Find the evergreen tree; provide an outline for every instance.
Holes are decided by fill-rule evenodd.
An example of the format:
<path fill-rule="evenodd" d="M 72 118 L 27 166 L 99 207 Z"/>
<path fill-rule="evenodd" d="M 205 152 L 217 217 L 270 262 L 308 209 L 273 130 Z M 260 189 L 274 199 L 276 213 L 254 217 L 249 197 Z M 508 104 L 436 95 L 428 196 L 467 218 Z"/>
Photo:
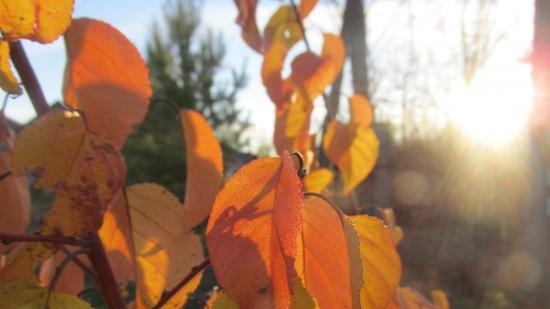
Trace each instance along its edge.
<path fill-rule="evenodd" d="M 216 35 L 210 30 L 200 33 L 200 13 L 192 1 L 177 0 L 166 3 L 162 25 L 154 24 L 151 38 L 147 44 L 146 57 L 150 72 L 150 78 L 154 93 L 153 98 L 169 100 L 178 108 L 194 109 L 202 114 L 209 122 L 222 142 L 224 150 L 229 147 L 242 148 L 247 142 L 240 137 L 240 133 L 249 126 L 248 120 L 241 118 L 235 104 L 237 92 L 245 86 L 246 78 L 244 71 L 229 71 L 223 69 L 223 61 L 225 54 L 225 46 L 221 35 Z M 145 120 L 129 138 L 124 150 L 128 166 L 128 179 L 130 183 L 143 182 L 155 180 L 182 198 L 184 191 L 183 181 L 185 174 L 185 147 L 182 132 L 174 108 L 169 105 L 153 100 Z M 219 76 L 229 76 L 226 80 L 220 80 Z"/>

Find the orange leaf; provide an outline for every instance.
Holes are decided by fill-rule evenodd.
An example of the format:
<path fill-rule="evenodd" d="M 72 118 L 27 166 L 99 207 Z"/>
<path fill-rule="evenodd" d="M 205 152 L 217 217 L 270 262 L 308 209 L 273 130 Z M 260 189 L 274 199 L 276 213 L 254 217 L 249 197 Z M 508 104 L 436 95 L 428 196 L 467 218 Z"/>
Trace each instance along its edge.
<path fill-rule="evenodd" d="M 62 234 L 66 236 L 78 236 L 90 232 L 95 231 L 100 227 L 103 215 L 117 190 L 124 184 L 126 169 L 122 155 L 105 139 L 98 135 L 88 132 L 82 119 L 77 112 L 60 111 L 49 113 L 39 118 L 24 129 L 16 141 L 13 159 L 13 172 L 17 175 L 26 172 L 32 173 L 37 177 L 36 188 L 53 188 L 56 192 L 56 197 L 47 214 L 40 233 L 47 234 Z"/>
<path fill-rule="evenodd" d="M 148 79 L 148 71 L 144 62 L 135 46 L 120 32 L 106 23 L 91 19 L 75 19 L 65 35 L 68 59 L 65 74 L 64 93 L 66 102 L 71 106 L 85 113 L 90 130 L 100 134 L 110 140 L 120 149 L 135 126 L 142 121 L 149 105 L 149 98 L 152 92 Z"/>
<path fill-rule="evenodd" d="M 255 160 L 245 166 L 232 177 L 228 181 L 217 196 L 207 227 L 206 236 L 211 262 L 216 275 L 225 292 L 243 308 L 289 308 L 296 276 L 294 265 L 297 252 L 297 240 L 301 227 L 301 213 L 302 203 L 301 186 L 289 154 L 285 153 L 282 158 L 267 158 Z"/>
<path fill-rule="evenodd" d="M 217 193 L 221 185 L 223 169 L 223 164 L 221 148 L 211 128 L 202 115 L 194 111 L 184 109 L 180 111 L 180 117 L 185 138 L 186 144 L 187 176 L 184 205 L 182 209 L 183 213 L 184 225 L 187 229 L 191 229 L 207 218 Z"/>
<path fill-rule="evenodd" d="M 138 184 L 127 188 L 127 193 L 136 255 L 137 273 L 136 288 L 137 308 L 150 308 L 157 303 L 165 290 L 170 290 L 191 271 L 192 267 L 198 265 L 204 258 L 199 236 L 184 228 L 179 210 L 181 206 L 177 198 L 161 186 L 154 184 Z M 174 296 L 163 308 L 180 308 L 185 302 L 190 292 L 194 291 L 200 280 L 201 276 L 197 276 Z"/>
<path fill-rule="evenodd" d="M 236 22 L 241 26 L 242 30 L 242 36 L 244 40 L 251 48 L 260 53 L 262 52 L 262 39 L 257 26 L 256 21 L 256 0 L 234 0 L 237 7 L 239 14 Z"/>
<path fill-rule="evenodd" d="M 15 39 L 25 37 L 33 33 L 36 20 L 35 13 L 35 7 L 34 0 L 0 0 L 0 7 L 3 7 L 0 11 L 0 31 L 6 37 L 4 38 Z"/>
<path fill-rule="evenodd" d="M 135 256 L 130 220 L 129 215 L 129 211 L 124 189 L 120 189 L 116 194 L 103 218 L 103 223 L 98 232 L 100 238 L 107 255 L 112 271 L 119 285 L 127 283 L 134 280 L 135 274 Z"/>
<path fill-rule="evenodd" d="M 337 208 L 333 207 L 321 198 L 314 197 L 305 199 L 303 212 L 302 251 L 297 263 L 297 269 L 304 280 L 305 286 L 318 301 L 320 308 L 377 308 L 384 309 L 391 299 L 399 282 L 401 265 L 395 247 L 387 230 L 380 221 L 372 217 L 366 216 L 346 217 Z"/>
<path fill-rule="evenodd" d="M 301 18 L 303 19 L 313 10 L 316 5 L 318 1 L 319 0 L 301 0 L 300 2 L 299 9 Z"/>
<path fill-rule="evenodd" d="M 333 83 L 341 71 L 344 63 L 345 55 L 345 48 L 342 39 L 336 35 L 324 33 L 324 42 L 322 52 L 320 57 L 311 52 L 305 52 L 295 58 L 292 62 L 292 72 L 291 76 L 293 84 L 298 86 L 308 101 L 312 101 L 323 92 L 326 87 Z"/>
<path fill-rule="evenodd" d="M 10 53 L 9 42 L 2 40 L 0 40 L 0 88 L 9 93 L 14 94 L 21 94 L 22 90 L 11 68 L 10 61 Z"/>
<path fill-rule="evenodd" d="M 447 307 L 439 307 L 432 303 L 417 291 L 412 288 L 408 287 L 400 287 L 397 291 L 395 297 L 400 309 L 448 309 L 448 301 L 447 303 Z M 446 301 L 446 297 L 443 292 L 443 295 L 440 294 L 436 297 L 443 297 Z"/>
<path fill-rule="evenodd" d="M 7 233 L 24 233 L 30 221 L 30 195 L 27 180 L 25 176 L 18 176 L 10 175 L 0 181 L 0 232 Z M 4 145 L 0 150 L 0 175 L 10 171 L 11 167 L 14 134 L 9 128 L 6 120 L 2 113 L 0 113 L 0 145 Z M 4 245 L 0 244 L 0 255 L 3 251 Z"/>
<path fill-rule="evenodd" d="M 350 110 L 350 122 L 359 126 L 363 126 L 367 127 L 371 125 L 373 121 L 374 117 L 372 108 L 368 100 L 364 95 L 356 94 L 349 98 Z"/>
<path fill-rule="evenodd" d="M 344 178 L 344 188 L 343 193 L 346 194 L 355 188 L 359 183 L 365 179 L 375 166 L 379 149 L 379 141 L 373 129 L 364 125 L 365 119 L 361 120 L 362 124 L 358 124 L 357 116 L 354 116 L 355 122 L 351 122 L 347 124 L 343 124 L 334 120 L 330 122 L 327 128 L 323 143 L 323 148 L 329 160 L 337 165 Z M 356 100 L 350 100 L 350 114 L 354 114 L 358 105 Z M 363 110 L 359 110 L 358 114 L 362 115 Z"/>
<path fill-rule="evenodd" d="M 37 22 L 34 33 L 28 38 L 43 43 L 49 43 L 55 40 L 67 30 L 71 22 L 71 15 L 73 10 L 74 2 L 73 0 L 35 0 L 35 6 L 37 14 Z"/>
<path fill-rule="evenodd" d="M 326 168 L 319 168 L 309 172 L 303 180 L 304 188 L 304 192 L 309 192 L 322 193 L 325 189 L 332 181 L 334 177 L 334 173 L 330 170 Z"/>

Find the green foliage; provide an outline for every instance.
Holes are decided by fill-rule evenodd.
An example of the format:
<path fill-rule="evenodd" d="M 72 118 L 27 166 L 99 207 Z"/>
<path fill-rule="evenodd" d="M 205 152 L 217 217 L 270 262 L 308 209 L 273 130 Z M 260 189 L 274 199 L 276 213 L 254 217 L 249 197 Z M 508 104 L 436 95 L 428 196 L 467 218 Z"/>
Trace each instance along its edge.
<path fill-rule="evenodd" d="M 186 108 L 198 111 L 206 118 L 220 139 L 222 143 L 238 149 L 246 145 L 247 141 L 240 137 L 240 133 L 249 126 L 248 120 L 241 117 L 235 104 L 237 93 L 245 86 L 246 77 L 242 71 L 227 72 L 223 67 L 225 48 L 222 38 L 209 30 L 201 34 L 200 13 L 197 8 L 190 0 L 168 1 L 165 10 L 162 25 L 157 23 L 153 25 L 152 35 L 147 45 L 146 55 L 150 73 L 150 78 L 154 93 L 154 98 L 168 99 L 180 108 Z M 168 105 L 160 103 L 153 103 L 144 121 L 129 138 L 124 151 L 129 169 L 128 180 L 133 183 L 155 180 L 182 198 L 184 187 L 181 180 L 185 174 L 185 152 L 181 130 L 175 111 Z M 230 75 L 230 79 L 223 81 L 218 78 L 224 75 Z"/>

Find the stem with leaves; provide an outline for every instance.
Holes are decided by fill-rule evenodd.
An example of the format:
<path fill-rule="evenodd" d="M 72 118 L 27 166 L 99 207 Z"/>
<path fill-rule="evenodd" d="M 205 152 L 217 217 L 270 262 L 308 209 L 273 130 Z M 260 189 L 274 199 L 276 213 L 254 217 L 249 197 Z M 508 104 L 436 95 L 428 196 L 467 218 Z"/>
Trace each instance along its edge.
<path fill-rule="evenodd" d="M 46 242 L 60 245 L 76 245 L 88 249 L 87 255 L 96 273 L 101 292 L 109 308 L 118 309 L 125 309 L 126 305 L 122 297 L 112 271 L 103 246 L 97 232 L 95 232 L 82 238 L 85 243 L 81 243 L 79 239 L 68 237 L 53 236 L 29 235 L 18 235 L 0 234 L 0 240 L 6 242 L 15 241 Z M 10 55 L 12 60 L 37 114 L 42 115 L 49 111 L 49 106 L 37 78 L 20 41 L 10 42 Z"/>

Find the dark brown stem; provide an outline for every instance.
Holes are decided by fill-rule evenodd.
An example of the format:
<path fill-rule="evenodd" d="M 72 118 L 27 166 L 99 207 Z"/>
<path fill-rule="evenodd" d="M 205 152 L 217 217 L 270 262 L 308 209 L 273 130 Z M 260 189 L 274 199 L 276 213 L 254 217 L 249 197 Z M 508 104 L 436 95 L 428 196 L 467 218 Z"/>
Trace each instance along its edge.
<path fill-rule="evenodd" d="M 122 298 L 117 284 L 102 244 L 97 233 L 95 233 L 89 236 L 90 242 L 90 250 L 87 255 L 97 275 L 99 286 L 103 297 L 108 307 L 112 309 L 126 309 L 126 304 Z"/>
<path fill-rule="evenodd" d="M 160 309 L 164 305 L 176 294 L 192 279 L 198 274 L 202 271 L 208 266 L 210 265 L 210 261 L 207 257 L 202 263 L 192 268 L 189 274 L 185 277 L 172 289 L 164 294 L 160 301 L 151 309 Z"/>
<path fill-rule="evenodd" d="M 81 247 L 86 247 L 90 244 L 86 240 L 70 237 L 54 236 L 34 235 L 14 234 L 4 233 L 0 233 L 0 242 L 6 244 L 14 242 L 34 242 L 49 243 L 59 245 L 69 245 Z"/>
<path fill-rule="evenodd" d="M 49 106 L 47 102 L 37 78 L 20 41 L 13 42 L 10 42 L 10 53 L 11 59 L 16 69 L 27 92 L 35 110 L 38 115 L 43 115 L 49 111 Z"/>
<path fill-rule="evenodd" d="M 0 174 L 0 181 L 7 177 L 11 175 L 11 171 L 7 171 L 7 172 Z"/>

